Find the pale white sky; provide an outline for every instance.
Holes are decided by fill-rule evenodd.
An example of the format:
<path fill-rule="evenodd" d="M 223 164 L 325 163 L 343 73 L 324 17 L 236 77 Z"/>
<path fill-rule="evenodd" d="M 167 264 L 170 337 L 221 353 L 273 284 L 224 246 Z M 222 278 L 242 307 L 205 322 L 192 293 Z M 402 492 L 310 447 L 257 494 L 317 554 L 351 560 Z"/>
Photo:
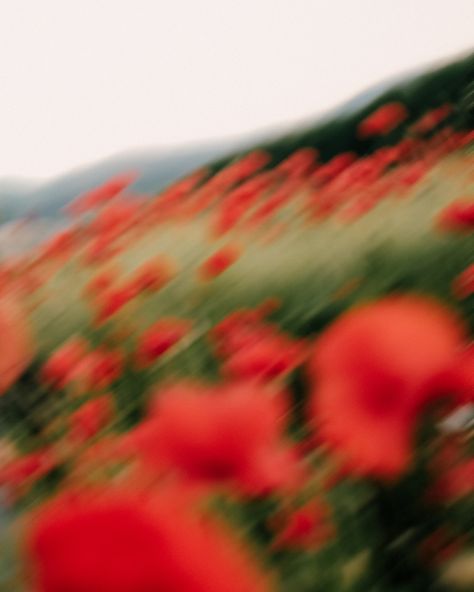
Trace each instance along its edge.
<path fill-rule="evenodd" d="M 48 177 L 117 152 L 134 148 L 157 147 L 227 137 L 297 120 L 328 110 L 368 86 L 396 74 L 474 47 L 474 0 L 239 0 L 0 0 L 0 176 Z"/>

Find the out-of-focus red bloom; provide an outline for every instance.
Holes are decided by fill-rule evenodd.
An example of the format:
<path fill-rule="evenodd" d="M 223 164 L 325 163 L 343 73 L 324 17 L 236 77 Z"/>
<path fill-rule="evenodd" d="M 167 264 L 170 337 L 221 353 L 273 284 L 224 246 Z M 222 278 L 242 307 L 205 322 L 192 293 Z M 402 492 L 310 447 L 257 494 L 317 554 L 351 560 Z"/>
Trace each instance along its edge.
<path fill-rule="evenodd" d="M 411 127 L 411 131 L 422 134 L 429 132 L 436 127 L 452 113 L 452 107 L 448 103 L 430 111 L 424 115 Z"/>
<path fill-rule="evenodd" d="M 122 373 L 123 365 L 122 355 L 117 351 L 108 350 L 99 348 L 89 353 L 86 358 L 88 385 L 89 389 L 101 389 L 109 387 L 115 381 L 119 378 Z"/>
<path fill-rule="evenodd" d="M 99 295 L 95 303 L 99 312 L 96 320 L 99 325 L 107 321 L 120 311 L 137 296 L 136 288 L 132 285 L 125 285 L 107 291 Z"/>
<path fill-rule="evenodd" d="M 115 269 L 107 269 L 98 272 L 86 285 L 84 289 L 84 292 L 87 297 L 92 298 L 96 297 L 100 294 L 112 288 L 113 285 L 117 282 L 119 275 L 118 271 Z"/>
<path fill-rule="evenodd" d="M 89 401 L 83 405 L 70 416 L 70 434 L 75 442 L 84 442 L 95 436 L 100 430 L 104 428 L 111 419 L 113 414 L 113 406 L 109 395 L 104 395 Z"/>
<path fill-rule="evenodd" d="M 272 185 L 274 180 L 273 174 L 269 172 L 263 172 L 251 178 L 227 194 L 217 208 L 217 215 L 213 227 L 214 234 L 219 236 L 227 232 L 233 228 L 246 216 L 250 209 Z"/>
<path fill-rule="evenodd" d="M 77 197 L 66 209 L 73 214 L 80 214 L 104 205 L 112 199 L 117 197 L 120 193 L 136 180 L 138 174 L 132 173 L 128 173 L 113 177 L 102 185 L 92 190 Z"/>
<path fill-rule="evenodd" d="M 466 268 L 461 274 L 457 276 L 453 283 L 452 289 L 454 294 L 459 298 L 462 299 L 466 298 L 474 293 L 474 263 Z"/>
<path fill-rule="evenodd" d="M 133 225 L 137 218 L 138 213 L 142 205 L 138 200 L 138 202 L 123 199 L 112 202 L 101 210 L 95 219 L 92 224 L 92 229 L 97 235 L 101 236 L 116 237 Z"/>
<path fill-rule="evenodd" d="M 458 356 L 464 340 L 463 330 L 455 316 L 432 301 L 413 296 L 387 298 L 378 302 L 360 307 L 347 313 L 334 323 L 317 343 L 312 368 L 316 383 L 312 403 L 313 422 L 323 440 L 336 451 L 349 468 L 357 474 L 369 474 L 385 478 L 396 477 L 407 468 L 411 460 L 413 434 L 418 416 L 426 404 L 446 393 L 446 373 Z"/>
<path fill-rule="evenodd" d="M 427 537 L 419 546 L 419 552 L 422 559 L 427 563 L 431 565 L 439 565 L 448 560 L 462 550 L 467 541 L 458 536 L 454 536 L 442 528 L 438 528 Z"/>
<path fill-rule="evenodd" d="M 320 167 L 311 176 L 312 181 L 319 185 L 327 183 L 336 177 L 356 160 L 356 155 L 351 152 L 347 152 L 334 156 L 331 160 Z"/>
<path fill-rule="evenodd" d="M 178 384 L 162 390 L 158 395 L 152 408 L 150 419 L 136 430 L 135 442 L 144 459 L 161 470 L 166 465 L 188 480 L 211 484 L 229 484 L 246 493 L 265 493 L 278 488 L 294 486 L 301 477 L 295 453 L 284 440 L 284 414 L 286 410 L 286 403 L 281 392 L 262 388 L 253 383 L 241 383 L 234 385 L 211 387 L 189 384 Z"/>
<path fill-rule="evenodd" d="M 70 257 L 77 243 L 78 237 L 76 229 L 68 229 L 57 233 L 42 246 L 40 250 L 42 258 L 47 260 L 56 259 L 64 260 Z"/>
<path fill-rule="evenodd" d="M 279 210 L 287 204 L 294 195 L 296 195 L 298 190 L 301 185 L 301 181 L 297 178 L 290 177 L 290 178 L 283 182 L 275 191 L 265 198 L 262 204 L 258 206 L 252 214 L 249 220 L 249 226 L 262 223 L 268 220 Z"/>
<path fill-rule="evenodd" d="M 138 365 L 144 367 L 154 363 L 159 358 L 179 342 L 191 330 L 191 322 L 185 319 L 173 318 L 163 318 L 156 322 L 144 332 L 140 338 L 137 348 L 136 356 Z"/>
<path fill-rule="evenodd" d="M 113 239 L 112 237 L 106 235 L 94 237 L 87 243 L 84 254 L 84 263 L 87 265 L 92 265 L 104 263 L 119 253 L 121 249 Z"/>
<path fill-rule="evenodd" d="M 0 396 L 9 388 L 27 367 L 31 360 L 33 352 L 32 340 L 26 319 L 18 302 L 12 296 L 6 295 L 0 297 Z"/>
<path fill-rule="evenodd" d="M 293 510 L 291 512 L 274 517 L 271 526 L 276 532 L 276 536 L 273 544 L 275 548 L 280 549 L 284 548 L 305 549 L 318 549 L 334 536 L 334 527 L 330 521 L 328 508 L 321 501 L 311 501 L 303 506 Z"/>
<path fill-rule="evenodd" d="M 471 202 L 459 200 L 446 207 L 440 214 L 438 218 L 438 224 L 441 229 L 449 231 L 464 231 L 471 232 L 474 228 L 474 201 Z"/>
<path fill-rule="evenodd" d="M 387 134 L 393 130 L 408 117 L 408 112 L 403 104 L 396 102 L 392 102 L 381 106 L 361 122 L 358 127 L 358 136 L 361 138 L 367 138 L 372 136 L 383 135 Z"/>
<path fill-rule="evenodd" d="M 6 485 L 12 487 L 20 486 L 29 481 L 33 481 L 38 479 L 45 475 L 53 469 L 56 463 L 56 459 L 49 449 L 43 449 L 11 460 L 0 468 L 0 485 Z"/>
<path fill-rule="evenodd" d="M 296 151 L 278 165 L 277 170 L 285 174 L 290 177 L 299 178 L 307 175 L 315 165 L 315 162 L 318 156 L 318 151 L 312 148 L 303 148 Z"/>
<path fill-rule="evenodd" d="M 236 245 L 230 244 L 221 248 L 203 262 L 199 269 L 199 276 L 204 280 L 211 280 L 219 276 L 238 260 L 241 254 L 241 250 Z"/>
<path fill-rule="evenodd" d="M 149 261 L 145 262 L 137 269 L 130 280 L 130 284 L 138 294 L 145 291 L 150 292 L 155 292 L 159 290 L 163 287 L 175 276 L 177 267 L 171 259 L 161 256 Z"/>
<path fill-rule="evenodd" d="M 68 380 L 75 368 L 88 354 L 88 345 L 84 340 L 78 337 L 72 337 L 55 350 L 44 365 L 41 372 L 42 380 L 48 384 L 56 388 L 61 389 L 67 384 Z"/>
<path fill-rule="evenodd" d="M 191 592 L 264 592 L 269 590 L 268 580 L 228 530 L 203 516 L 198 516 L 185 505 L 180 497 L 162 494 L 152 500 L 129 492 L 65 493 L 41 509 L 28 532 L 26 551 L 32 565 L 35 588 L 39 592 L 156 592 L 160 591 Z"/>
<path fill-rule="evenodd" d="M 297 341 L 290 338 L 277 330 L 272 325 L 261 322 L 266 313 L 265 309 L 260 308 L 255 310 L 243 310 L 232 313 L 211 330 L 211 339 L 218 355 L 224 359 L 224 372 L 229 376 L 235 379 L 254 379 L 267 381 L 284 376 L 301 364 L 305 357 L 306 347 Z"/>
<path fill-rule="evenodd" d="M 249 333 L 246 345 L 233 352 L 224 362 L 224 372 L 229 376 L 235 379 L 256 379 L 266 381 L 285 376 L 304 361 L 305 351 L 303 345 L 277 332 L 269 332 L 265 334 L 256 331 L 252 337 Z"/>

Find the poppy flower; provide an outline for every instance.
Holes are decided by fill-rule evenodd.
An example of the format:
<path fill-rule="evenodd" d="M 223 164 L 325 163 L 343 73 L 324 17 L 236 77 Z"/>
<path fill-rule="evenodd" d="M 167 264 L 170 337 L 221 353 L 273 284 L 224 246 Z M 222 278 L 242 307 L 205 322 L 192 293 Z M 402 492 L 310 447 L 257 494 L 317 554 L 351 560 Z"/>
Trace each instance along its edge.
<path fill-rule="evenodd" d="M 5 485 L 13 487 L 22 486 L 25 482 L 36 480 L 45 475 L 53 469 L 56 463 L 56 459 L 49 449 L 42 449 L 13 459 L 5 463 L 0 469 L 0 485 Z"/>
<path fill-rule="evenodd" d="M 254 379 L 266 381 L 285 376 L 301 364 L 306 354 L 306 349 L 303 344 L 283 334 L 270 324 L 261 321 L 266 314 L 265 306 L 257 309 L 237 311 L 231 314 L 218 324 L 211 332 L 210 336 L 218 356 L 224 359 L 223 370 L 230 378 L 237 379 L 250 380 Z"/>
<path fill-rule="evenodd" d="M 277 549 L 289 548 L 307 550 L 313 550 L 319 548 L 334 536 L 334 528 L 330 521 L 329 512 L 325 505 L 321 501 L 312 500 L 304 505 L 288 512 L 281 512 L 272 519 L 270 526 L 276 533 L 275 539 L 272 546 Z"/>
<path fill-rule="evenodd" d="M 109 320 L 119 312 L 138 295 L 134 285 L 126 285 L 110 289 L 99 295 L 93 305 L 97 308 L 97 316 L 96 321 L 98 325 L 100 325 Z"/>
<path fill-rule="evenodd" d="M 74 229 L 68 229 L 57 233 L 44 244 L 41 249 L 41 257 L 46 260 L 57 259 L 61 259 L 63 260 L 69 258 L 72 253 L 75 246 L 76 246 L 78 239 L 77 231 Z"/>
<path fill-rule="evenodd" d="M 474 228 L 474 202 L 458 200 L 446 207 L 440 214 L 438 218 L 438 224 L 441 229 L 449 231 L 462 231 L 471 232 Z"/>
<path fill-rule="evenodd" d="M 64 343 L 52 353 L 43 367 L 41 373 L 42 380 L 55 388 L 61 389 L 66 385 L 71 374 L 75 368 L 88 354 L 88 345 L 81 337 L 72 337 Z"/>
<path fill-rule="evenodd" d="M 109 395 L 103 395 L 87 402 L 71 415 L 70 420 L 70 432 L 72 437 L 75 442 L 83 442 L 88 440 L 97 434 L 111 420 L 113 412 L 113 406 Z"/>
<path fill-rule="evenodd" d="M 226 245 L 217 251 L 203 262 L 198 271 L 200 278 L 204 280 L 211 280 L 219 276 L 227 270 L 232 265 L 237 261 L 240 256 L 240 249 L 234 245 Z"/>
<path fill-rule="evenodd" d="M 312 373 L 315 383 L 311 407 L 313 423 L 322 438 L 356 474 L 368 474 L 384 478 L 396 477 L 409 467 L 413 449 L 413 438 L 417 419 L 427 403 L 445 394 L 446 383 L 444 375 L 452 366 L 463 346 L 464 332 L 457 319 L 451 312 L 429 300 L 413 296 L 387 298 L 352 310 L 338 319 L 317 342 L 312 362 Z"/>
<path fill-rule="evenodd" d="M 408 112 L 403 104 L 396 102 L 392 102 L 381 106 L 362 121 L 358 127 L 358 137 L 365 138 L 381 135 L 385 135 L 393 130 L 408 117 Z"/>
<path fill-rule="evenodd" d="M 175 318 L 163 318 L 156 322 L 143 333 L 139 340 L 136 353 L 137 362 L 140 367 L 145 367 L 152 364 L 174 346 L 190 331 L 191 323 L 187 320 Z"/>
<path fill-rule="evenodd" d="M 448 104 L 444 104 L 437 108 L 430 111 L 426 113 L 411 127 L 411 131 L 417 133 L 424 134 L 431 131 L 450 115 L 452 111 L 452 107 Z"/>
<path fill-rule="evenodd" d="M 11 295 L 0 296 L 0 395 L 6 392 L 22 373 L 26 368 L 32 359 L 33 349 L 32 340 L 27 322 L 20 305 Z"/>
<path fill-rule="evenodd" d="M 305 176 L 310 173 L 311 169 L 314 167 L 318 154 L 317 150 L 310 148 L 303 148 L 294 152 L 277 166 L 277 170 L 293 178 L 299 178 Z"/>
<path fill-rule="evenodd" d="M 132 183 L 136 180 L 137 175 L 133 173 L 128 173 L 115 176 L 100 186 L 85 193 L 76 198 L 67 208 L 70 213 L 76 215 L 89 211 L 105 204 L 116 197 Z"/>
<path fill-rule="evenodd" d="M 268 579 L 231 533 L 221 525 L 197 514 L 183 502 L 180 496 L 165 494 L 150 499 L 127 491 L 66 492 L 40 509 L 27 534 L 26 553 L 31 565 L 35 589 L 40 592 L 149 592 L 163 590 L 182 592 L 265 592 L 269 589 Z"/>
<path fill-rule="evenodd" d="M 158 392 L 152 406 L 149 420 L 137 429 L 135 435 L 136 446 L 144 460 L 162 470 L 165 465 L 190 481 L 218 485 L 231 485 L 245 493 L 261 494 L 283 487 L 291 487 L 301 477 L 295 453 L 284 439 L 284 415 L 287 409 L 285 397 L 280 391 L 264 389 L 253 383 L 243 383 L 209 387 L 197 384 L 183 383 L 168 387 Z"/>
<path fill-rule="evenodd" d="M 136 269 L 132 277 L 129 281 L 129 285 L 139 294 L 143 292 L 156 292 L 166 285 L 176 275 L 176 265 L 168 258 L 162 256 L 144 263 Z"/>
<path fill-rule="evenodd" d="M 452 289 L 454 294 L 460 299 L 466 298 L 474 293 L 474 263 L 466 268 L 463 272 L 456 277 L 453 283 Z"/>

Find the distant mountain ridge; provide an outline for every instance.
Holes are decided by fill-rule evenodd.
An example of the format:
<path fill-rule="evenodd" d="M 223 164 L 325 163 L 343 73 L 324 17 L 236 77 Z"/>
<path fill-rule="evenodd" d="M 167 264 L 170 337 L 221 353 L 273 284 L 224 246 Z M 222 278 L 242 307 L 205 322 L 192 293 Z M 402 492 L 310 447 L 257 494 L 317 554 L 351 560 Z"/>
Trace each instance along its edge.
<path fill-rule="evenodd" d="M 445 100 L 457 101 L 464 85 L 474 80 L 474 53 L 452 62 L 430 69 L 424 68 L 390 79 L 370 88 L 336 108 L 309 122 L 307 118 L 299 124 L 293 124 L 288 134 L 288 126 L 261 132 L 239 139 L 232 139 L 180 149 L 133 152 L 110 157 L 99 162 L 70 172 L 40 184 L 21 180 L 8 179 L 0 180 L 0 224 L 25 216 L 56 217 L 64 206 L 76 196 L 102 183 L 115 174 L 130 171 L 138 172 L 139 177 L 132 189 L 138 193 L 153 194 L 196 168 L 212 163 L 217 167 L 224 164 L 237 154 L 258 146 L 265 148 L 277 159 L 283 158 L 294 149 L 303 145 L 313 145 L 321 151 L 324 159 L 339 151 L 350 150 L 362 153 L 372 148 L 355 140 L 354 130 L 357 121 L 380 103 L 397 99 L 409 103 L 409 109 L 417 116 L 417 101 L 426 107 L 433 106 Z"/>

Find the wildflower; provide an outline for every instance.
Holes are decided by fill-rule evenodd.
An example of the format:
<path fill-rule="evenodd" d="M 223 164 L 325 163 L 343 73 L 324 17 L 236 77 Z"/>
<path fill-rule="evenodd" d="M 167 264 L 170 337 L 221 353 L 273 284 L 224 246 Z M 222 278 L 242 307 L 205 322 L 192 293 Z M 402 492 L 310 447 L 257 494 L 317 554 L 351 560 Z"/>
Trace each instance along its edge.
<path fill-rule="evenodd" d="M 474 202 L 460 200 L 452 203 L 444 209 L 443 209 L 438 218 L 439 227 L 444 230 L 451 231 L 464 231 L 469 232 L 474 229 Z"/>
<path fill-rule="evenodd" d="M 111 200 L 115 198 L 132 183 L 136 180 L 137 175 L 132 173 L 117 175 L 106 182 L 102 185 L 87 192 L 76 198 L 67 208 L 70 213 L 75 215 L 80 214 L 104 205 Z"/>
<path fill-rule="evenodd" d="M 19 304 L 13 297 L 7 295 L 0 297 L 0 395 L 6 392 L 28 366 L 32 357 L 33 347 L 28 325 Z"/>
<path fill-rule="evenodd" d="M 296 151 L 278 165 L 277 170 L 280 172 L 284 173 L 288 176 L 294 178 L 298 178 L 308 175 L 312 168 L 313 168 L 318 155 L 317 149 L 309 148 L 303 148 Z"/>
<path fill-rule="evenodd" d="M 312 500 L 304 505 L 289 512 L 283 512 L 274 517 L 270 526 L 277 533 L 273 545 L 276 549 L 289 548 L 308 550 L 313 550 L 319 548 L 334 536 L 334 528 L 330 521 L 328 509 L 321 501 Z"/>
<path fill-rule="evenodd" d="M 149 498 L 124 491 L 66 492 L 41 509 L 28 532 L 26 550 L 32 564 L 35 589 L 45 592 L 149 592 L 163 590 L 182 592 L 264 592 L 269 591 L 267 579 L 230 532 L 217 523 L 198 515 L 184 503 L 180 496 L 165 495 Z"/>
<path fill-rule="evenodd" d="M 202 263 L 199 269 L 199 274 L 202 280 L 211 280 L 219 276 L 238 260 L 240 253 L 240 249 L 234 245 L 226 245 L 217 251 Z"/>
<path fill-rule="evenodd" d="M 212 387 L 184 383 L 171 386 L 159 392 L 151 409 L 150 419 L 137 429 L 137 446 L 146 461 L 161 469 L 163 465 L 175 470 L 185 479 L 200 483 L 231 485 L 245 493 L 265 493 L 283 487 L 289 487 L 300 477 L 295 454 L 283 438 L 286 403 L 280 391 L 268 390 L 251 383 L 232 384 Z"/>
<path fill-rule="evenodd" d="M 137 296 L 136 288 L 132 285 L 127 285 L 114 288 L 105 292 L 99 296 L 95 304 L 96 304 L 98 311 L 97 319 L 96 320 L 99 325 L 109 320 L 119 312 Z"/>
<path fill-rule="evenodd" d="M 139 340 L 136 355 L 139 366 L 144 367 L 154 363 L 159 358 L 167 352 L 179 342 L 189 331 L 191 327 L 191 323 L 187 320 L 175 318 L 164 318 L 156 322 L 143 333 Z"/>
<path fill-rule="evenodd" d="M 88 440 L 94 436 L 109 423 L 112 417 L 113 410 L 110 395 L 103 395 L 87 402 L 71 415 L 70 420 L 70 432 L 72 437 L 75 442 L 83 442 Z"/>
<path fill-rule="evenodd" d="M 64 388 L 77 365 L 85 358 L 88 352 L 88 346 L 86 342 L 79 337 L 72 337 L 55 350 L 42 368 L 41 375 L 44 382 L 58 389 Z"/>
<path fill-rule="evenodd" d="M 323 439 L 356 474 L 370 474 L 385 478 L 396 477 L 409 466 L 412 453 L 412 440 L 417 418 L 427 403 L 445 394 L 446 381 L 442 376 L 456 360 L 463 345 L 464 333 L 456 317 L 442 307 L 428 300 L 412 296 L 388 298 L 350 311 L 337 320 L 317 342 L 313 362 L 313 375 L 316 381 L 312 403 L 313 423 Z"/>
<path fill-rule="evenodd" d="M 379 135 L 385 135 L 393 130 L 408 117 L 408 112 L 403 104 L 396 102 L 392 102 L 381 106 L 361 122 L 358 127 L 358 134 L 360 138 L 366 138 Z"/>
<path fill-rule="evenodd" d="M 156 292 L 166 285 L 173 278 L 176 273 L 176 265 L 168 258 L 162 256 L 146 262 L 136 270 L 131 279 L 129 285 L 139 294 L 145 291 L 150 292 Z"/>
<path fill-rule="evenodd" d="M 460 299 L 466 298 L 474 293 L 474 263 L 466 268 L 463 272 L 456 277 L 453 283 L 452 290 L 456 297 Z"/>
<path fill-rule="evenodd" d="M 42 449 L 13 459 L 4 464 L 0 469 L 0 485 L 6 485 L 12 487 L 17 487 L 22 485 L 27 482 L 31 482 L 42 477 L 52 470 L 57 462 L 50 449 Z"/>

